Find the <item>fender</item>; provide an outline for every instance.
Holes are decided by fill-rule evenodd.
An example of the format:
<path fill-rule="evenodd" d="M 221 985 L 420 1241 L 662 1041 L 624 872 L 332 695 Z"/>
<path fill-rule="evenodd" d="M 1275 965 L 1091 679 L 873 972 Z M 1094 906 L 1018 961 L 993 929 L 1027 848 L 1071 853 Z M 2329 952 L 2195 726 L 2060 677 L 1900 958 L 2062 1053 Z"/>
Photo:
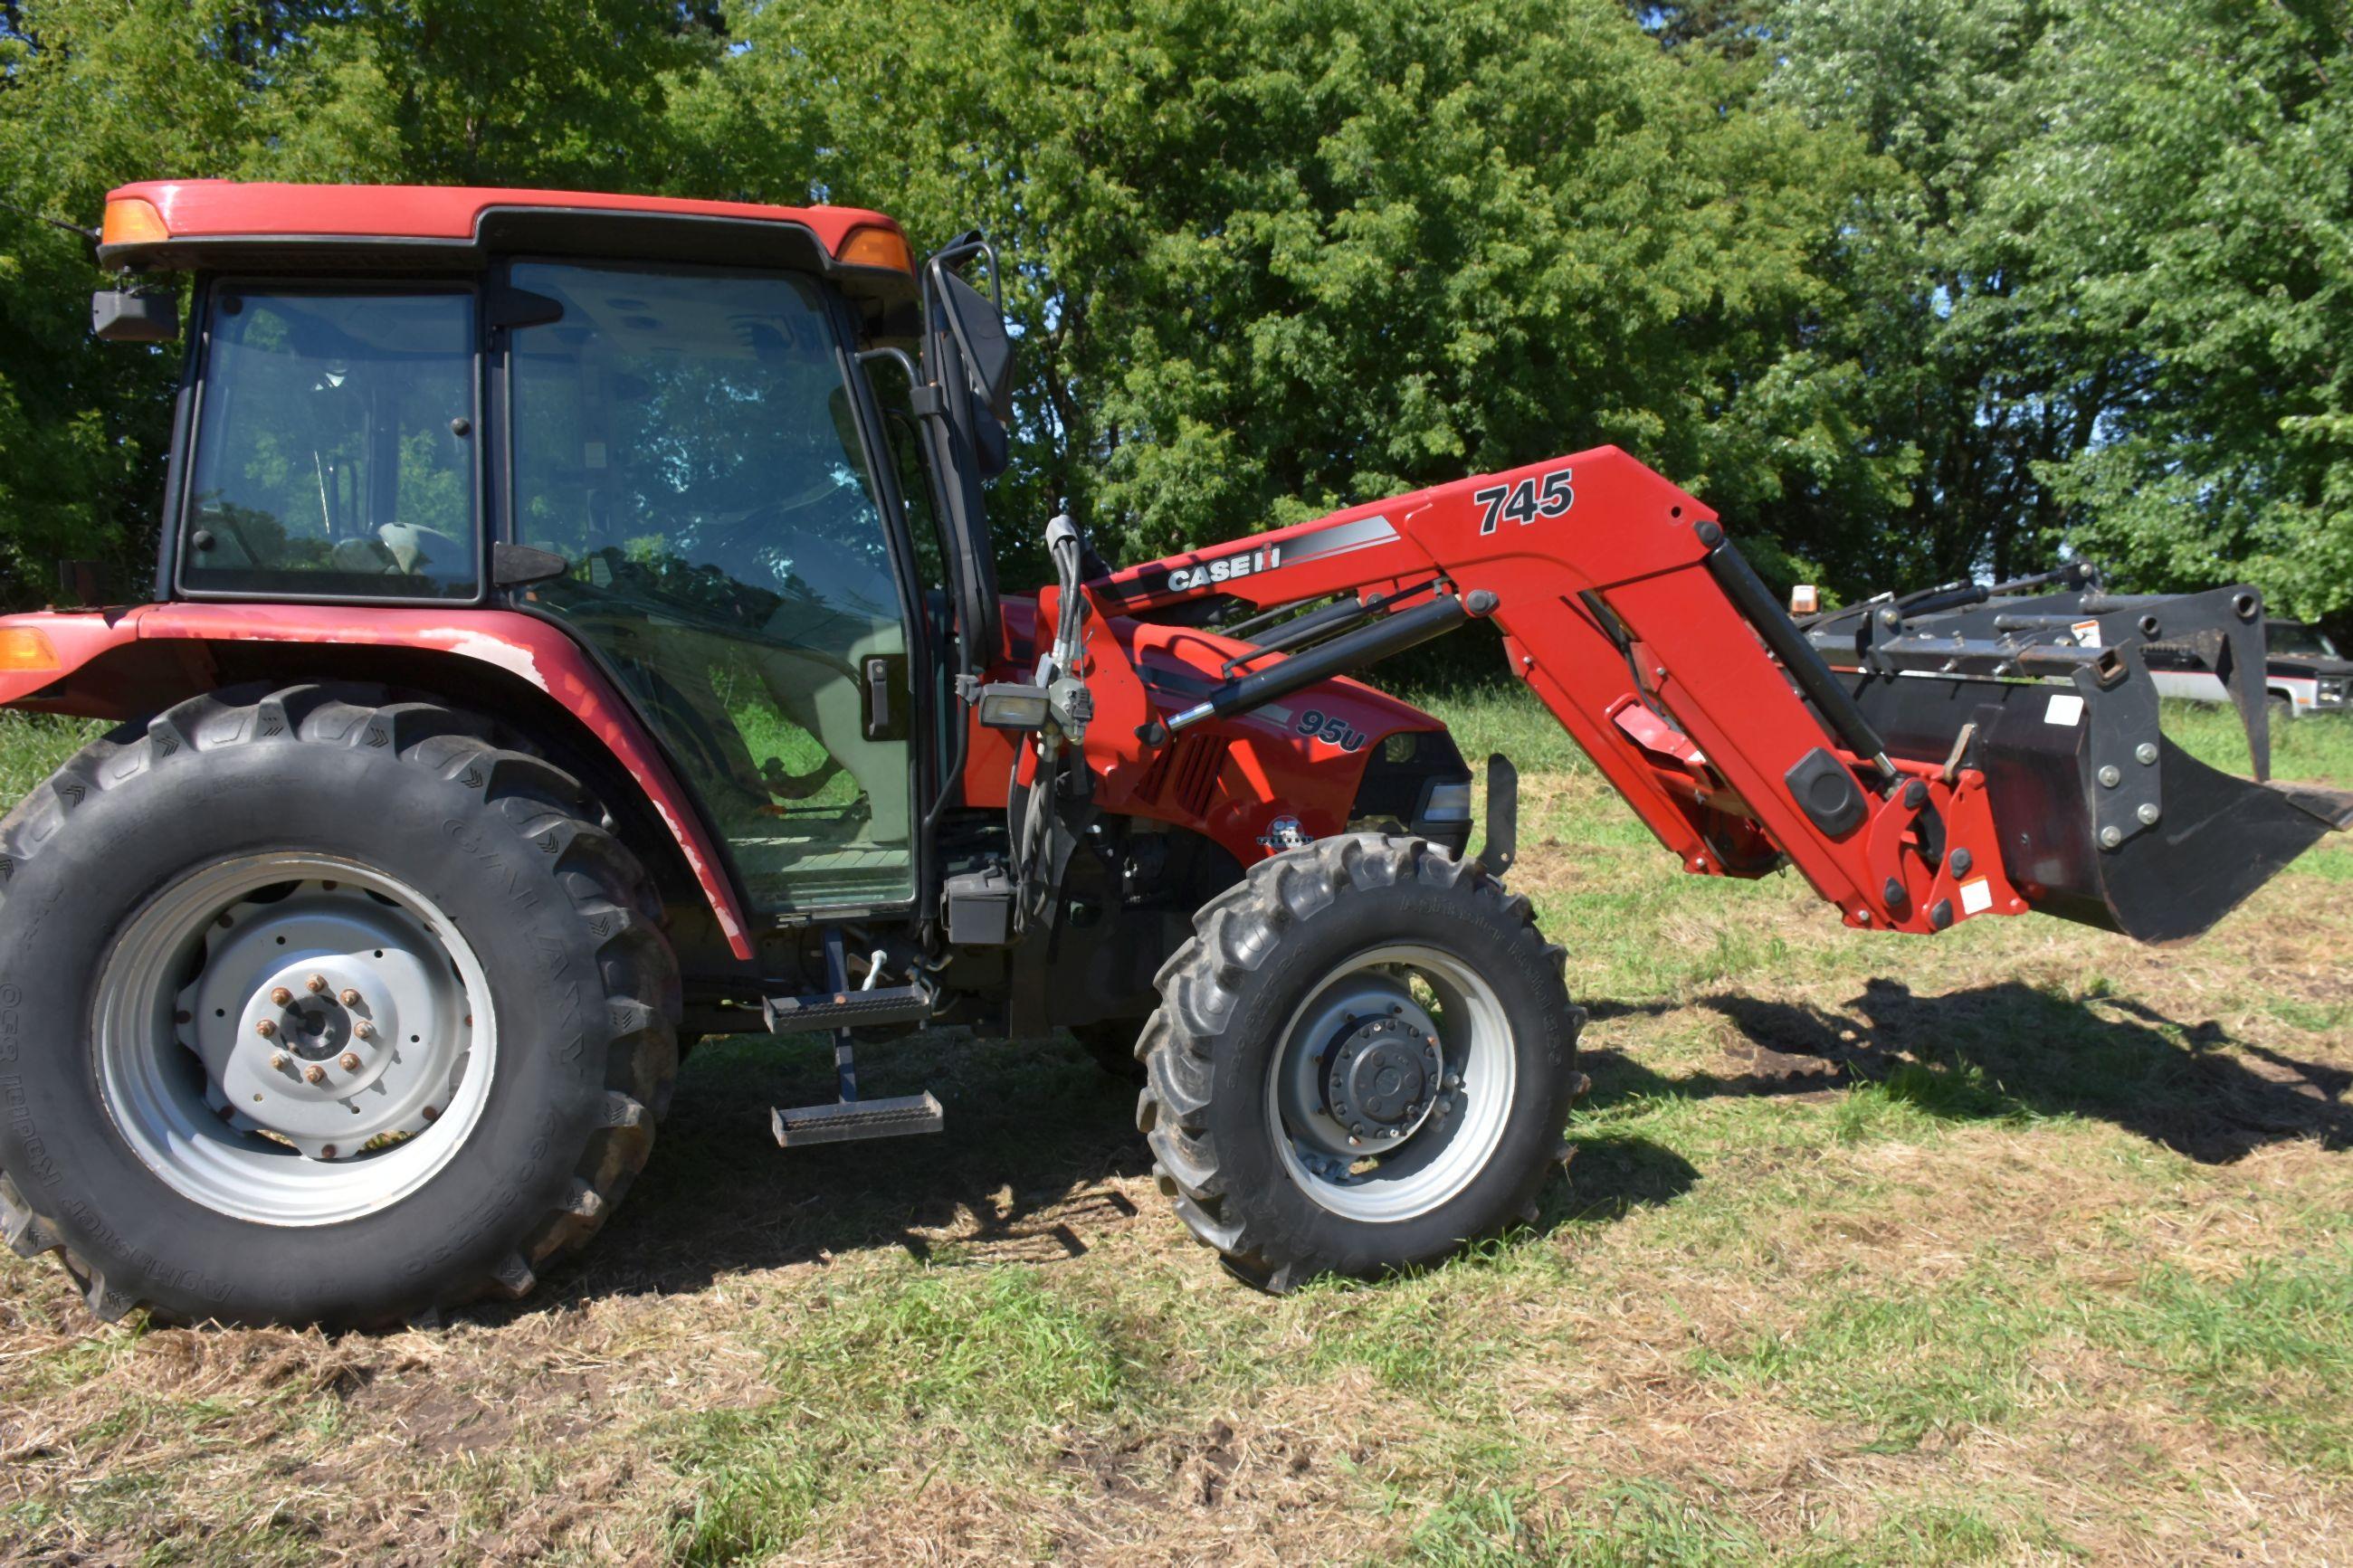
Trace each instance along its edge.
<path fill-rule="evenodd" d="M 692 803 L 632 709 L 582 650 L 556 626 L 516 612 L 470 607 L 448 609 L 280 604 L 178 604 L 93 613 L 43 613 L 0 618 L 0 706 L 125 720 L 153 706 L 139 701 L 142 691 L 164 697 L 207 684 L 191 678 L 206 644 L 256 642 L 403 647 L 444 654 L 493 666 L 544 692 L 586 728 L 632 775 L 671 835 L 735 957 L 747 963 L 754 957 L 745 910 Z M 173 655 L 180 656 L 180 671 L 168 670 Z M 140 653 L 164 656 L 151 665 Z"/>

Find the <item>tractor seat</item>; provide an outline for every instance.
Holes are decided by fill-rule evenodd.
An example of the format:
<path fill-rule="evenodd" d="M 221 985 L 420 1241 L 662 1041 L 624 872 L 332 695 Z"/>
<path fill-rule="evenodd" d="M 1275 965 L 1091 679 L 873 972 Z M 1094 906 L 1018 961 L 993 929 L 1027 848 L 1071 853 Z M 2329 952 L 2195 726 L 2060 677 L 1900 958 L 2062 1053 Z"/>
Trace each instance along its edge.
<path fill-rule="evenodd" d="M 453 561 L 464 558 L 460 542 L 446 533 L 417 525 L 395 522 L 379 527 L 374 539 L 359 538 L 339 541 L 332 547 L 331 561 L 333 571 L 357 574 L 426 575 L 435 559 Z"/>

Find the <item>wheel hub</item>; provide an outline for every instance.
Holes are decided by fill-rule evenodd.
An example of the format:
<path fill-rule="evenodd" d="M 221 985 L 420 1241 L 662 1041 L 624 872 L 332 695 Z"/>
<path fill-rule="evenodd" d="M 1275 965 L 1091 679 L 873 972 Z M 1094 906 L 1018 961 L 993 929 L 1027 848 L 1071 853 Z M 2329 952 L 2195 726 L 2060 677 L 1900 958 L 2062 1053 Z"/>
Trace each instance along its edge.
<path fill-rule="evenodd" d="M 1419 1121 L 1442 1074 L 1442 1062 L 1433 1037 L 1414 1031 L 1399 1016 L 1386 1016 L 1360 1024 L 1345 1037 L 1329 1057 L 1324 1076 L 1324 1097 L 1333 1117 L 1356 1136 L 1393 1137 Z"/>
<path fill-rule="evenodd" d="M 1443 1058 L 1435 1023 L 1405 986 L 1386 975 L 1363 974 L 1334 988 L 1317 1002 L 1296 1029 L 1275 1073 L 1282 1116 L 1318 1161 L 1342 1172 L 1353 1162 L 1398 1146 L 1429 1121 L 1439 1100 Z"/>
<path fill-rule="evenodd" d="M 1291 1016 L 1269 1064 L 1269 1121 L 1280 1159 L 1293 1180 L 1321 1206 L 1353 1219 L 1391 1223 L 1428 1213 L 1476 1177 L 1502 1137 L 1517 1078 L 1512 1031 L 1493 987 L 1474 965 L 1435 945 L 1399 942 L 1366 950 L 1337 965 Z"/>
<path fill-rule="evenodd" d="M 179 995 L 182 1043 L 204 1061 L 214 1113 L 237 1131 L 259 1133 L 317 1161 L 349 1160 L 422 1131 L 440 1113 L 464 1065 L 469 1023 L 462 986 L 414 912 L 349 884 L 310 880 L 269 901 L 244 900 L 227 910 L 205 938 L 200 973 Z"/>
<path fill-rule="evenodd" d="M 156 1175 L 184 1196 L 226 1215 L 276 1226 L 332 1225 L 386 1208 L 431 1180 L 469 1144 L 484 1112 L 498 1058 L 498 1027 L 487 973 L 465 936 L 430 898 L 392 876 L 339 857 L 285 852 L 223 859 L 193 869 L 157 893 L 124 924 L 102 964 L 94 1003 L 93 1038 L 100 1097 L 118 1132 Z"/>
<path fill-rule="evenodd" d="M 322 1061 L 336 1056 L 344 1041 L 352 1037 L 352 1017 L 338 1004 L 304 1003 L 297 1001 L 284 1007 L 274 1033 L 293 1055 L 306 1061 Z"/>

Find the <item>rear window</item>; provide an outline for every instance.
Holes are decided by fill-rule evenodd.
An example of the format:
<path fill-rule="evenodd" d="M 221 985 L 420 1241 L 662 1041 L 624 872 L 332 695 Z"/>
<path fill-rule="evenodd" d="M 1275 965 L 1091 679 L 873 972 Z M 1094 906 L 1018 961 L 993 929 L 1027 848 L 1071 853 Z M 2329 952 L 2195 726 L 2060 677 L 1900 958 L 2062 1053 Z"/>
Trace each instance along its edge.
<path fill-rule="evenodd" d="M 477 503 L 473 299 L 470 293 L 308 292 L 221 289 L 210 313 L 180 577 L 189 591 L 304 596 L 472 599 L 478 594 L 480 553 Z"/>

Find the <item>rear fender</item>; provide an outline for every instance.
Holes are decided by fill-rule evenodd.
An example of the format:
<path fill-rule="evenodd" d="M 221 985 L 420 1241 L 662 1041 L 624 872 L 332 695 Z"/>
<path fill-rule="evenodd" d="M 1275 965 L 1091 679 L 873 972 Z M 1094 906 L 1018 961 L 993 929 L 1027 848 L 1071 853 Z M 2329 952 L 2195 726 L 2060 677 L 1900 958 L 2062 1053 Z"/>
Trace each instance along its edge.
<path fill-rule="evenodd" d="M 374 647 L 438 655 L 490 667 L 542 692 L 571 716 L 634 782 L 649 811 L 666 828 L 736 959 L 754 958 L 746 912 L 694 803 L 631 708 L 581 649 L 559 628 L 533 617 L 509 611 L 329 605 L 177 604 L 97 613 L 47 613 L 0 618 L 0 631 L 37 630 L 55 655 L 54 667 L 37 670 L 0 670 L 0 706 L 121 721 L 138 719 L 218 683 L 212 650 L 234 645 L 265 643 L 340 648 Z"/>

